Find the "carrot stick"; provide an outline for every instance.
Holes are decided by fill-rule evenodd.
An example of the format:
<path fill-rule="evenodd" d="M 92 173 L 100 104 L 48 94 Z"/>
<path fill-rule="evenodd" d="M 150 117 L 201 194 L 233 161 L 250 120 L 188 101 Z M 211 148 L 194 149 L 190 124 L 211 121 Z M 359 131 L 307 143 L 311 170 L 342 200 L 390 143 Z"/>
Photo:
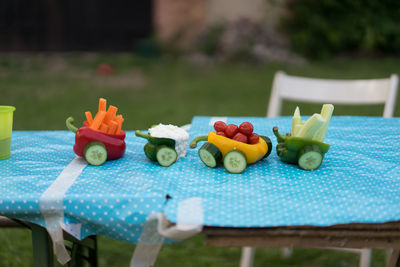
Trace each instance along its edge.
<path fill-rule="evenodd" d="M 106 133 L 111 134 L 115 134 L 118 127 L 118 122 L 117 122 L 113 120 L 111 121 L 110 122 L 110 126 L 109 124 L 108 132 Z"/>
<path fill-rule="evenodd" d="M 98 109 L 99 113 L 101 111 L 106 111 L 106 106 L 107 100 L 103 98 L 100 98 L 99 101 L 99 105 Z"/>
<path fill-rule="evenodd" d="M 90 111 L 89 111 L 85 112 L 85 114 L 87 119 L 87 123 L 88 121 L 89 126 L 93 123 L 93 119 L 92 115 Z"/>
<path fill-rule="evenodd" d="M 110 105 L 106 115 L 104 119 L 104 123 L 107 123 L 108 124 L 116 115 L 118 108 L 114 106 Z"/>
<path fill-rule="evenodd" d="M 116 132 L 116 134 L 118 134 L 121 132 L 122 126 L 122 122 L 123 124 L 124 118 L 121 116 L 123 115 L 118 115 L 116 118 L 118 125 Z"/>
<path fill-rule="evenodd" d="M 103 123 L 103 125 L 102 123 L 99 129 L 101 132 L 106 133 L 108 132 L 109 126 L 108 125 Z"/>
<path fill-rule="evenodd" d="M 103 121 L 104 118 L 106 114 L 106 111 L 99 111 L 95 117 L 92 124 L 91 124 L 90 128 L 94 130 L 98 130 Z"/>

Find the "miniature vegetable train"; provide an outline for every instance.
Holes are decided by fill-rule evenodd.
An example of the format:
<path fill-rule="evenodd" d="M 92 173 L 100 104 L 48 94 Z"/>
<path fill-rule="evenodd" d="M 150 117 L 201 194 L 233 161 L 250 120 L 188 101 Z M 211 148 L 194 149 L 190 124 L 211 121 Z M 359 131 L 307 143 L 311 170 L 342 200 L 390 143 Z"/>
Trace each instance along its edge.
<path fill-rule="evenodd" d="M 273 147 L 271 141 L 267 136 L 260 136 L 253 132 L 253 125 L 249 122 L 243 122 L 239 127 L 233 124 L 226 125 L 223 121 L 217 121 L 214 125 L 215 132 L 211 132 L 206 136 L 196 137 L 190 144 L 190 148 L 195 148 L 200 141 L 206 141 L 198 151 L 201 161 L 208 167 L 215 168 L 222 162 L 226 170 L 231 173 L 242 173 L 247 166 L 269 156 Z M 126 147 L 125 139 L 126 135 L 121 128 L 124 120 L 122 116 L 117 114 L 117 107 L 111 106 L 107 109 L 105 99 L 100 98 L 98 111 L 94 119 L 89 111 L 85 113 L 87 119 L 79 129 L 73 125 L 74 119 L 70 116 L 66 121 L 67 128 L 76 133 L 75 137 L 74 152 L 85 159 L 91 165 L 101 165 L 107 160 L 118 159 L 124 155 Z M 330 145 L 323 142 L 334 108 L 332 104 L 324 104 L 320 114 L 315 114 L 306 121 L 301 121 L 299 108 L 297 107 L 293 116 L 291 133 L 281 135 L 275 125 L 273 132 L 277 139 L 276 151 L 281 160 L 288 163 L 297 164 L 304 170 L 315 170 L 321 165 L 324 155 L 328 152 Z M 185 130 L 177 126 L 159 124 L 150 128 L 148 135 L 139 131 L 135 131 L 136 136 L 147 139 L 147 143 L 144 147 L 144 152 L 148 159 L 158 162 L 162 166 L 169 167 L 180 158 L 186 156 L 186 149 L 189 136 Z"/>

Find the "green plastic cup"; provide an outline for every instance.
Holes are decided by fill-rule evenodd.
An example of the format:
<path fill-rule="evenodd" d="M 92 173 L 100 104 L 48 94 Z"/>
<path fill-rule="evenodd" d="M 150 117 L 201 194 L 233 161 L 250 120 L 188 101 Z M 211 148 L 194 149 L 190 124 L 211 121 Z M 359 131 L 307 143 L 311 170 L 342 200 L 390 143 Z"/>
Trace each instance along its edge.
<path fill-rule="evenodd" d="M 11 106 L 1 106 L 0 104 L 0 160 L 6 159 L 10 157 L 11 155 L 11 137 L 12 133 L 13 117 L 13 112 L 15 111 L 15 107 Z"/>

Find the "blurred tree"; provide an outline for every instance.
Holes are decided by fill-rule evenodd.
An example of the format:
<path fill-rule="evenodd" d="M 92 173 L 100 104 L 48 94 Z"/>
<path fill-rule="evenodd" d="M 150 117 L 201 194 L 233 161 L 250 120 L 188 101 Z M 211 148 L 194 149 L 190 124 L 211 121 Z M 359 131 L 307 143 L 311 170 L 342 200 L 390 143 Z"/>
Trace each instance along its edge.
<path fill-rule="evenodd" d="M 317 58 L 329 56 L 340 53 L 347 53 L 377 55 L 383 54 L 400 55 L 400 1 L 396 0 L 344 0 L 340 1 L 332 0 L 287 0 L 288 14 L 283 20 L 283 25 L 287 31 L 291 40 L 291 44 L 295 51 L 312 58 Z"/>

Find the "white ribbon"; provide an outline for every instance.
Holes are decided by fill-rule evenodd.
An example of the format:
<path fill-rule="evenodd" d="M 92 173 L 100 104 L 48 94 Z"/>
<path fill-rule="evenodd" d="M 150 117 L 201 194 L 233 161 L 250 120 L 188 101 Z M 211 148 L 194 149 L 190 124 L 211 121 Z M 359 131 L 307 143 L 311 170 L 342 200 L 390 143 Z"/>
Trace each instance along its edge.
<path fill-rule="evenodd" d="M 160 221 L 158 216 L 162 213 L 154 213 L 149 216 L 139 239 L 130 263 L 130 267 L 144 267 L 153 266 L 156 260 L 165 238 L 159 234 L 157 230 Z"/>
<path fill-rule="evenodd" d="M 136 247 L 130 263 L 130 267 L 148 267 L 154 265 L 165 237 L 175 240 L 183 240 L 197 234 L 202 231 L 204 219 L 204 213 L 202 205 L 202 199 L 198 197 L 190 198 L 180 202 L 178 205 L 177 216 L 177 224 L 171 226 L 163 213 L 154 213 L 149 216 L 143 230 Z"/>
<path fill-rule="evenodd" d="M 64 265 L 71 259 L 65 247 L 63 235 L 63 227 L 68 228 L 64 226 L 64 210 L 63 199 L 65 194 L 72 185 L 76 179 L 87 165 L 87 162 L 82 158 L 76 156 L 71 162 L 61 173 L 57 178 L 46 190 L 40 197 L 40 209 L 45 220 L 46 228 L 53 242 L 53 247 L 56 258 L 60 263 Z"/>

